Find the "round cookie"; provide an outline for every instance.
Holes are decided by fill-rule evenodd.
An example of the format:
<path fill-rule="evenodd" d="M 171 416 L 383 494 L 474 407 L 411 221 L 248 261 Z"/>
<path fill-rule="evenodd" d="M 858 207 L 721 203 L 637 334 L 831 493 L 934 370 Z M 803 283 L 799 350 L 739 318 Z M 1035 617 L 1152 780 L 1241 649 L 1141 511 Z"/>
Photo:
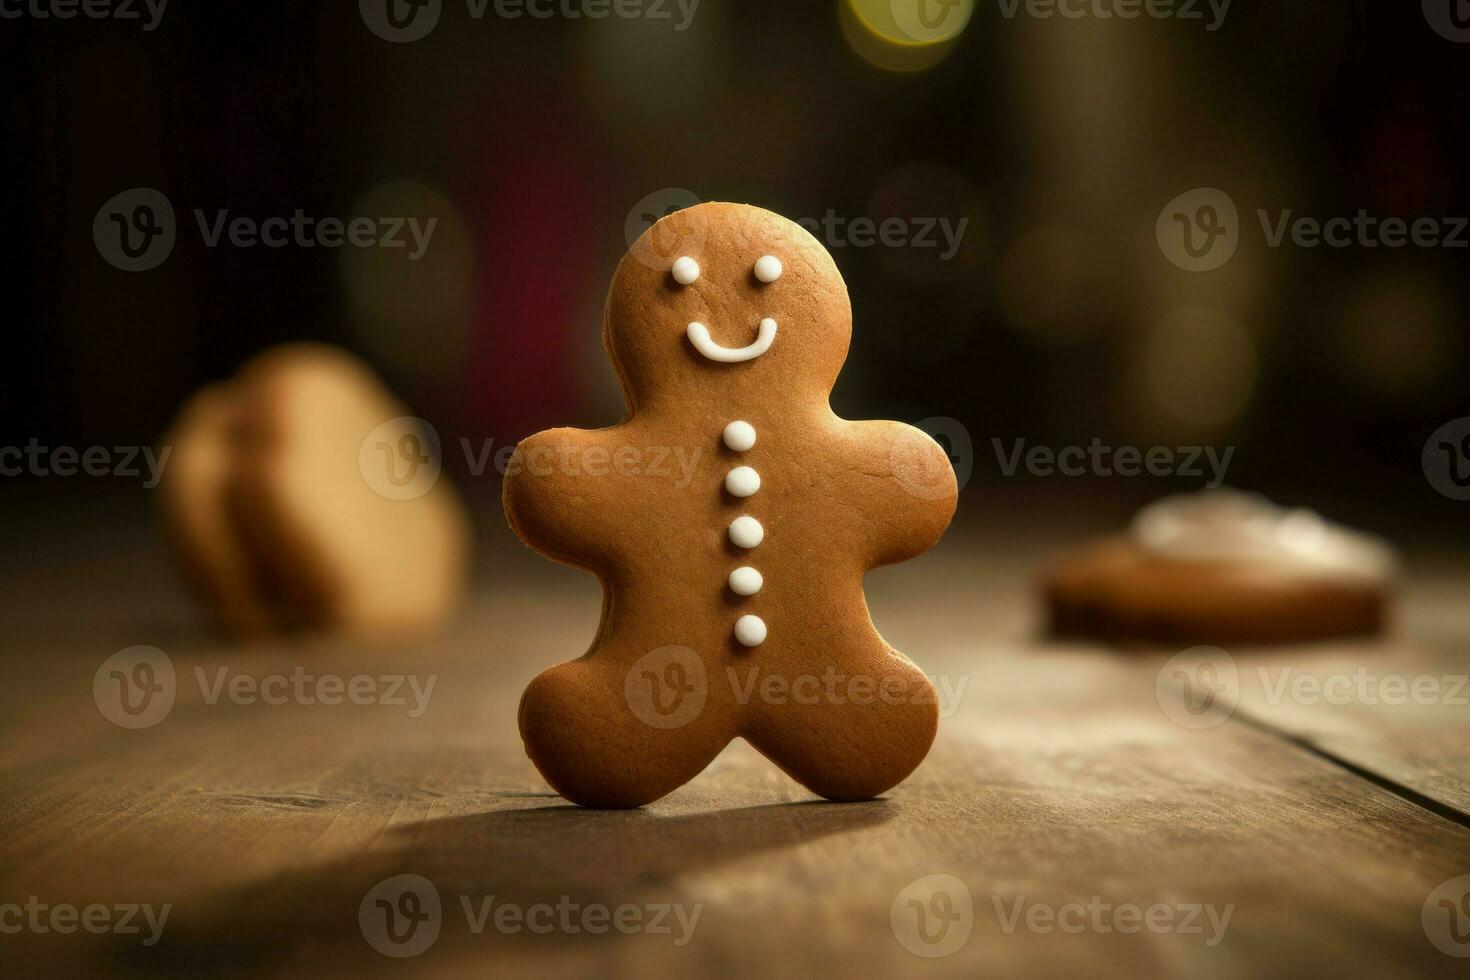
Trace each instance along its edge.
<path fill-rule="evenodd" d="M 462 506 L 447 481 L 439 480 L 399 499 L 386 495 L 360 457 L 369 438 L 394 446 L 410 434 L 408 413 L 367 367 L 347 353 L 323 345 L 297 344 L 272 349 L 247 364 L 230 385 L 193 404 L 174 431 L 186 438 L 174 446 L 173 485 L 164 497 L 170 523 L 197 567 L 207 568 L 216 610 L 228 626 L 240 627 L 236 607 L 248 608 L 266 627 L 311 628 L 370 634 L 420 628 L 445 619 L 462 594 L 468 558 L 468 528 Z"/>
<path fill-rule="evenodd" d="M 1179 646 L 1284 643 L 1378 634 L 1385 627 L 1398 565 L 1390 549 L 1377 539 L 1337 526 L 1306 510 L 1283 510 L 1256 496 L 1218 489 L 1193 496 L 1165 498 L 1140 512 L 1129 532 L 1087 545 L 1060 559 L 1042 581 L 1052 635 Z"/>
<path fill-rule="evenodd" d="M 614 275 L 606 306 L 604 340 L 629 404 L 626 418 L 610 429 L 550 429 L 520 443 L 507 471 L 503 498 L 509 524 L 528 545 L 550 557 L 597 573 L 605 591 L 601 624 L 587 654 L 535 677 L 522 699 L 518 720 L 527 753 L 556 791 L 583 806 L 633 807 L 655 800 L 695 777 L 732 738 L 743 737 L 796 780 L 829 800 L 868 799 L 899 783 L 924 759 L 936 731 L 939 705 L 928 679 L 874 630 L 863 595 L 863 575 L 874 567 L 911 558 L 933 545 L 950 523 L 958 494 L 945 452 L 922 432 L 893 421 L 852 422 L 836 417 L 827 400 L 849 346 L 851 320 L 846 288 L 829 254 L 805 229 L 777 215 L 746 205 L 710 203 L 667 215 L 643 236 L 688 247 L 655 263 L 647 241 L 636 243 Z M 934 492 L 917 495 L 893 464 L 919 456 L 941 477 Z"/>

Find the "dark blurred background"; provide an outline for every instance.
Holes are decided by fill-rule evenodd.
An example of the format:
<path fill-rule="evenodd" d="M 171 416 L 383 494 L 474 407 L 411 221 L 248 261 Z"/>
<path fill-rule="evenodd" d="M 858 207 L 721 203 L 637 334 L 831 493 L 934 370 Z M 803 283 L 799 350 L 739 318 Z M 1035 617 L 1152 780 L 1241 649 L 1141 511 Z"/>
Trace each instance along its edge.
<path fill-rule="evenodd" d="M 1449 549 L 1470 546 L 1466 504 L 1436 492 L 1420 461 L 1431 432 L 1470 412 L 1467 366 L 1467 248 L 1270 246 L 1255 213 L 1443 219 L 1470 215 L 1464 183 L 1470 116 L 1470 45 L 1441 36 L 1417 1 L 1235 0 L 1222 20 L 1201 0 L 1196 19 L 1005 16 L 999 0 L 978 3 L 958 35 L 917 43 L 885 2 L 750 0 L 662 4 L 669 18 L 505 18 L 446 0 L 434 30 L 411 44 L 384 41 L 355 2 L 172 3 L 152 31 L 136 20 L 0 18 L 0 210 L 4 224 L 0 446 L 153 444 L 185 397 L 268 345 L 294 339 L 327 339 L 361 353 L 445 439 L 447 468 L 488 513 L 499 493 L 495 475 L 469 477 L 455 439 L 506 445 L 544 426 L 611 424 L 622 403 L 600 343 L 601 304 L 611 271 L 643 217 L 697 199 L 748 201 L 796 218 L 833 218 L 844 231 L 821 233 L 847 279 L 856 318 L 851 356 L 833 399 L 846 417 L 956 418 L 975 447 L 961 515 L 982 523 L 992 507 L 1098 505 L 1120 515 L 1157 494 L 1198 488 L 1202 478 L 1005 476 L 994 445 L 1235 446 L 1227 481 L 1352 522 Z M 251 217 L 437 217 L 431 247 L 415 262 L 404 249 L 205 246 L 192 212 Z M 93 240 L 93 220 L 112 197 L 136 186 L 161 190 L 177 212 L 177 247 L 157 269 L 126 273 L 105 262 Z M 1239 209 L 1238 251 L 1218 270 L 1192 273 L 1172 263 L 1154 236 L 1162 208 L 1199 187 L 1222 189 Z M 36 480 L 0 478 L 1 500 L 141 494 L 135 481 Z M 936 245 L 850 242 L 856 219 L 900 218 L 907 240 L 932 222 Z M 964 230 L 952 250 L 941 229 Z M 955 12 L 934 0 L 930 19 Z"/>

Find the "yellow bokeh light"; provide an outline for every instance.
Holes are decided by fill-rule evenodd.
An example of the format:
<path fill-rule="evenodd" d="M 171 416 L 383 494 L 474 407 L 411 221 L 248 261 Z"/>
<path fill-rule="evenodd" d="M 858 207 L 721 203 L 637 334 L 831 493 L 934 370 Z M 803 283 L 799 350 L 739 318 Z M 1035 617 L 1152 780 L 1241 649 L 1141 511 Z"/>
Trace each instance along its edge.
<path fill-rule="evenodd" d="M 877 67 L 896 72 L 917 72 L 933 67 L 945 58 L 970 22 L 974 9 L 974 0 L 839 0 L 839 20 L 844 36 L 855 52 Z"/>
<path fill-rule="evenodd" d="M 1146 341 L 1143 362 L 1148 390 L 1155 405 L 1175 420 L 1201 427 L 1225 426 L 1235 422 L 1247 404 L 1256 385 L 1258 362 L 1255 340 L 1241 324 L 1220 310 L 1203 307 L 1178 309 L 1161 320 Z"/>

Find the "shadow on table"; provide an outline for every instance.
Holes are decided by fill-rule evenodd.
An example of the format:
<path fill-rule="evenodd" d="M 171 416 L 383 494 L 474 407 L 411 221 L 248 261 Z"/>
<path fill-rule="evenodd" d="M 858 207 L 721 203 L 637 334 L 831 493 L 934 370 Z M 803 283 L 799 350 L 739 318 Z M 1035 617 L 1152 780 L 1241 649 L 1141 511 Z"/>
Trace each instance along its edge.
<path fill-rule="evenodd" d="M 664 817 L 645 810 L 593 811 L 565 804 L 504 810 L 438 820 L 387 831 L 387 842 L 362 855 L 212 895 L 175 909 L 162 942 L 148 950 L 132 944 L 118 948 L 111 966 L 126 971 L 196 975 L 241 973 L 321 962 L 339 970 L 346 961 L 392 963 L 369 945 L 393 931 L 395 940 L 412 934 L 411 920 L 428 908 L 429 888 L 385 881 L 400 875 L 422 876 L 438 895 L 440 930 L 429 954 L 469 943 L 480 943 L 489 959 L 512 943 L 522 956 L 579 943 L 615 943 L 628 937 L 613 927 L 598 935 L 582 930 L 551 935 L 497 930 L 493 909 L 574 903 L 578 908 L 679 902 L 681 875 L 881 824 L 895 815 L 889 802 L 842 804 L 808 801 Z"/>

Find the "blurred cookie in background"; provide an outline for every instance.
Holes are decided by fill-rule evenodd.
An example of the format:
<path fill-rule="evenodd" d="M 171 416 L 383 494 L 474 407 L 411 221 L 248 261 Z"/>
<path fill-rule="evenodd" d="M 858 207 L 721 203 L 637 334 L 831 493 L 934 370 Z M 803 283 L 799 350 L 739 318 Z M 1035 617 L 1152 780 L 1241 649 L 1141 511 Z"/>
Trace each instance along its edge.
<path fill-rule="evenodd" d="M 322 345 L 294 344 L 269 350 L 248 363 L 231 382 L 203 389 L 186 404 L 166 439 L 174 454 L 162 485 L 165 526 L 190 578 L 221 624 L 242 636 L 302 629 L 368 634 L 417 630 L 445 620 L 463 594 L 469 556 L 469 527 L 461 501 L 440 473 L 439 445 L 431 427 L 411 416 L 367 366 L 343 351 Z"/>
<path fill-rule="evenodd" d="M 1399 561 L 1386 541 L 1330 522 L 1311 510 L 1281 508 L 1260 496 L 1222 489 L 1165 498 L 1140 510 L 1128 532 L 1093 542 L 1061 558 L 1045 577 L 1042 586 L 1053 636 L 1178 645 L 1282 643 L 1379 634 L 1384 629 L 1399 573 Z"/>
<path fill-rule="evenodd" d="M 246 636 L 270 632 L 274 618 L 253 564 L 229 513 L 228 492 L 233 466 L 237 398 L 227 384 L 215 384 L 202 389 L 185 404 L 172 428 L 164 437 L 164 444 L 172 448 L 171 462 L 160 483 L 166 529 L 174 551 L 184 563 L 187 577 L 227 629 Z"/>

